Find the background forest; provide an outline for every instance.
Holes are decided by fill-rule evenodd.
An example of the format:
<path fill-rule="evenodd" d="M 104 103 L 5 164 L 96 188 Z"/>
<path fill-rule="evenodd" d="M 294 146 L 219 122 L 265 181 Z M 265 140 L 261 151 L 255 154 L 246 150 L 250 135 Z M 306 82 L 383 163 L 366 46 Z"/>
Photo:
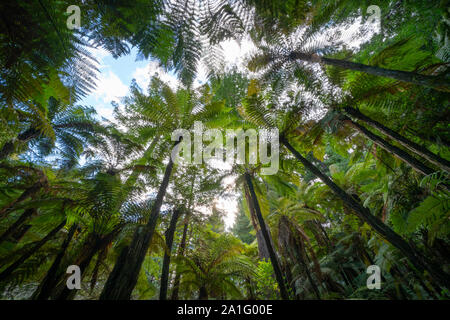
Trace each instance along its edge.
<path fill-rule="evenodd" d="M 1 299 L 71 300 L 76 299 L 444 299 L 450 298 L 450 196 L 449 68 L 450 2 L 445 0 L 343 1 L 305 0 L 33 0 L 0 2 L 0 290 Z M 234 164 L 226 168 L 210 164 L 184 165 L 172 163 L 170 153 L 179 143 L 171 140 L 171 133 L 178 128 L 192 129 L 195 121 L 201 121 L 206 128 L 231 129 L 279 129 L 280 167 L 276 175 L 261 175 L 262 164 Z M 181 80 L 175 89 L 155 74 L 144 89 L 133 81 L 128 95 L 114 108 L 114 122 L 96 116 L 96 106 L 83 106 L 79 102 L 95 88 L 99 69 L 90 49 L 102 48 L 118 59 L 136 50 L 140 59 L 151 59 Z M 244 61 L 246 68 L 226 67 L 220 45 L 221 41 L 250 39 L 256 48 Z M 238 211 L 233 228 L 227 230 L 223 220 L 228 212 L 215 206 L 218 197 L 226 198 L 238 194 Z M 370 289 L 366 286 L 367 268 L 373 264 L 381 268 L 381 289 Z M 80 290 L 69 290 L 66 285 L 69 265 L 80 267 L 82 282 Z M 67 6 L 78 5 L 81 11 L 81 29 L 67 28 Z M 359 32 L 360 46 L 344 36 L 359 18 L 364 22 Z M 207 81 L 199 85 L 195 80 L 201 64 L 207 71 Z M 372 5 L 378 6 L 381 16 L 373 22 Z"/>

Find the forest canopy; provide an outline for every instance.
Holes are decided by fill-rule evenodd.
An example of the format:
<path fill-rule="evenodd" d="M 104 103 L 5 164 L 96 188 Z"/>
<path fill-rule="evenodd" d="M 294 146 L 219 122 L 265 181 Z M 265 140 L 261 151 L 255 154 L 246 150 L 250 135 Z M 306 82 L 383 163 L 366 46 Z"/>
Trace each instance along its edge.
<path fill-rule="evenodd" d="M 18 1 L 0 1 L 0 297 L 4 300 L 156 300 L 213 299 L 234 300 L 419 299 L 439 300 L 450 299 L 450 133 L 449 129 L 450 1 L 408 0 L 376 1 L 274 0 L 44 0 Z M 85 100 L 99 85 L 102 69 L 92 52 L 100 49 L 116 59 L 130 55 L 139 60 L 156 62 L 159 69 L 178 78 L 175 86 L 160 74 L 148 75 L 145 88 L 133 80 L 126 96 L 112 103 L 113 119 L 99 117 L 100 105 L 83 105 Z M 234 65 L 225 61 L 223 42 L 251 43 L 252 50 Z M 228 204 L 234 196 L 237 204 L 233 226 L 228 227 L 224 221 L 234 214 L 230 206 L 218 206 L 219 199 Z M 192 162 L 176 161 L 174 154 L 181 152 Z M 375 285 L 370 285 L 371 269 L 376 273 Z M 219 164 L 229 154 L 233 161 Z M 200 124 L 204 136 L 195 135 Z M 192 138 L 174 132 L 194 133 Z M 228 139 L 227 130 L 237 136 Z"/>

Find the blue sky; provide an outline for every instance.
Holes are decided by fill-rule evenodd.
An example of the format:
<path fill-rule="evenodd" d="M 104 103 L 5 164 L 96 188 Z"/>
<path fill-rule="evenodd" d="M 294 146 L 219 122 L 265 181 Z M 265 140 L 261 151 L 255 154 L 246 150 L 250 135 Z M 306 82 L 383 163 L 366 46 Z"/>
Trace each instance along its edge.
<path fill-rule="evenodd" d="M 145 87 L 150 76 L 150 72 L 164 72 L 158 68 L 156 62 L 145 60 L 136 61 L 137 50 L 133 49 L 130 54 L 114 59 L 110 53 L 102 49 L 93 49 L 91 51 L 94 57 L 98 60 L 100 73 L 98 74 L 97 87 L 91 94 L 83 99 L 80 104 L 94 107 L 100 116 L 112 120 L 112 108 L 111 101 L 119 102 L 121 97 L 126 96 L 128 92 L 133 78 L 135 78 L 140 86 Z M 165 74 L 165 79 L 175 83 L 176 79 L 173 75 Z"/>
<path fill-rule="evenodd" d="M 96 109 L 99 116 L 112 120 L 112 108 L 111 101 L 120 102 L 120 98 L 127 95 L 132 79 L 136 79 L 137 82 L 144 90 L 147 85 L 151 75 L 158 73 L 160 78 L 169 84 L 171 87 L 176 88 L 179 83 L 175 75 L 171 72 L 167 73 L 160 67 L 156 61 L 148 60 L 144 60 L 136 61 L 137 50 L 133 48 L 130 54 L 114 59 L 110 53 L 103 49 L 94 49 L 90 50 L 99 63 L 100 74 L 98 75 L 97 88 L 88 96 L 79 103 L 88 106 L 92 106 Z M 243 62 L 243 57 L 253 49 L 253 45 L 248 41 L 243 41 L 240 46 L 236 41 L 225 41 L 221 44 L 226 65 L 239 65 Z M 199 64 L 198 73 L 196 80 L 197 84 L 202 83 L 206 81 L 205 70 L 202 64 Z"/>

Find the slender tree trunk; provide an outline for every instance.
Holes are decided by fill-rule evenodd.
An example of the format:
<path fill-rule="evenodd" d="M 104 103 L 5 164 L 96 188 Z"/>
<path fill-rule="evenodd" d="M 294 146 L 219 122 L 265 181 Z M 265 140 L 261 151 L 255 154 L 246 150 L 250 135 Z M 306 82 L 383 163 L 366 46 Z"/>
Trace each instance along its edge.
<path fill-rule="evenodd" d="M 310 271 L 309 265 L 309 261 L 305 246 L 306 246 L 305 242 L 301 239 L 301 235 L 295 232 L 296 231 L 292 223 L 286 216 L 281 216 L 279 223 L 279 242 L 281 249 L 293 259 L 296 263 L 302 267 L 305 273 L 317 299 L 320 300 L 320 293 L 318 287 L 313 278 Z M 319 281 L 322 277 L 318 275 Z M 320 273 L 320 270 L 317 272 Z"/>
<path fill-rule="evenodd" d="M 287 300 L 289 299 L 289 295 L 288 295 L 283 277 L 276 254 L 270 240 L 270 236 L 267 230 L 265 222 L 262 216 L 259 204 L 253 186 L 250 175 L 247 171 L 244 176 L 245 176 L 246 183 L 249 189 L 251 200 L 257 216 L 259 223 L 266 245 L 268 249 L 270 258 L 274 271 L 275 275 L 279 288 L 282 299 Z"/>
<path fill-rule="evenodd" d="M 188 216 L 186 216 L 185 219 L 184 227 L 183 228 L 183 232 L 181 240 L 178 251 L 177 256 L 184 256 L 184 253 L 186 245 L 188 226 Z M 176 272 L 173 289 L 172 292 L 171 300 L 178 300 L 180 280 L 181 275 L 180 274 L 179 270 L 176 270 Z"/>
<path fill-rule="evenodd" d="M 185 214 L 183 230 L 182 237 L 178 249 L 177 256 L 184 256 L 184 252 L 186 247 L 187 239 L 187 234 L 190 214 L 192 209 L 194 198 L 194 194 L 193 192 L 197 174 L 195 170 L 194 173 L 191 184 L 190 191 L 190 196 L 187 211 Z M 175 271 L 175 276 L 174 283 L 172 291 L 171 300 L 178 300 L 180 280 L 181 278 L 179 267 L 178 269 L 178 265 Z"/>
<path fill-rule="evenodd" d="M 87 254 L 82 260 L 74 264 L 79 266 L 80 272 L 80 277 L 82 280 L 86 270 L 90 264 L 95 255 L 100 249 L 98 244 L 96 244 L 90 248 Z M 55 295 L 51 295 L 53 300 L 73 300 L 77 292 L 77 289 L 69 289 L 66 284 L 66 276 L 63 281 L 60 285 L 61 286 Z"/>
<path fill-rule="evenodd" d="M 89 235 L 85 245 L 81 252 L 75 260 L 73 264 L 77 265 L 80 269 L 80 276 L 82 280 L 86 270 L 87 270 L 92 260 L 98 252 L 100 252 L 106 248 L 115 238 L 120 232 L 122 230 L 123 224 L 118 224 L 111 232 L 105 235 L 100 236 L 97 234 L 91 234 Z M 52 292 L 51 297 L 54 300 L 72 300 L 75 296 L 78 290 L 71 290 L 67 288 L 66 283 L 66 277 L 60 282 L 57 288 Z"/>
<path fill-rule="evenodd" d="M 167 300 L 167 293 L 168 283 L 169 271 L 170 261 L 174 235 L 176 228 L 177 222 L 181 212 L 179 209 L 175 209 L 172 214 L 169 227 L 167 231 L 165 236 L 166 246 L 167 247 L 164 255 L 163 262 L 161 278 L 160 293 L 160 300 Z"/>
<path fill-rule="evenodd" d="M 289 59 L 298 60 L 296 59 L 316 63 L 321 63 L 338 67 L 348 70 L 350 70 L 362 72 L 376 76 L 391 78 L 400 81 L 414 84 L 433 88 L 437 90 L 449 92 L 450 90 L 448 80 L 441 77 L 425 75 L 411 72 L 387 69 L 379 67 L 371 66 L 344 60 L 321 57 L 315 54 L 309 54 L 295 51 L 289 55 Z"/>
<path fill-rule="evenodd" d="M 31 224 L 25 224 L 21 226 L 9 237 L 12 239 L 17 243 L 20 242 L 30 228 L 32 227 Z"/>
<path fill-rule="evenodd" d="M 152 209 L 148 223 L 143 227 L 138 227 L 134 234 L 133 239 L 127 250 L 124 263 L 116 263 L 113 270 L 109 276 L 99 300 L 129 300 L 137 281 L 142 264 L 153 236 L 160 210 L 169 182 L 170 177 L 173 167 L 172 157 L 170 157 L 168 165 L 166 167 L 163 180 L 158 191 L 156 199 Z M 175 149 L 181 141 L 181 138 L 174 146 Z"/>
<path fill-rule="evenodd" d="M 360 120 L 370 125 L 393 140 L 400 144 L 409 150 L 422 157 L 435 165 L 441 169 L 450 172 L 450 162 L 442 158 L 425 148 L 402 136 L 396 132 L 386 127 L 380 123 L 366 116 L 358 110 L 354 108 L 348 107 L 343 108 L 347 114 Z"/>
<path fill-rule="evenodd" d="M 393 154 L 413 168 L 415 170 L 424 175 L 433 174 L 434 170 L 428 167 L 418 160 L 407 153 L 403 150 L 397 147 L 392 145 L 385 140 L 379 136 L 373 133 L 363 126 L 359 124 L 344 116 L 344 120 L 359 131 L 376 144 L 388 152 Z"/>
<path fill-rule="evenodd" d="M 258 247 L 258 251 L 259 259 L 262 260 L 269 260 L 270 258 L 269 251 L 267 247 L 262 233 L 261 228 L 259 228 L 255 211 L 251 198 L 248 187 L 246 184 L 244 187 L 244 192 L 248 206 L 250 214 L 250 220 L 253 227 L 256 233 L 256 238 Z M 267 224 L 266 227 L 267 229 Z"/>
<path fill-rule="evenodd" d="M 1 235 L 0 236 L 0 243 L 8 239 L 9 236 L 16 232 L 21 225 L 30 217 L 38 211 L 34 208 L 29 208 L 31 209 L 26 209 L 18 219 Z"/>
<path fill-rule="evenodd" d="M 61 223 L 49 232 L 44 238 L 39 241 L 29 250 L 21 256 L 21 257 L 0 273 L 0 282 L 6 279 L 19 267 L 30 257 L 35 253 L 45 244 L 52 238 L 56 235 L 56 233 L 62 229 L 66 223 L 66 218 Z"/>
<path fill-rule="evenodd" d="M 61 262 L 65 255 L 67 249 L 78 227 L 78 224 L 73 224 L 70 229 L 65 240 L 64 241 L 60 250 L 49 270 L 39 286 L 34 293 L 32 299 L 35 300 L 48 300 L 53 289 L 57 284 L 60 278 L 61 272 L 58 272 Z"/>
<path fill-rule="evenodd" d="M 42 188 L 48 185 L 48 181 L 45 175 L 41 176 L 38 181 L 28 188 L 24 190 L 22 194 L 16 199 L 12 201 L 0 209 L 0 217 L 5 216 L 11 212 L 12 212 L 14 206 L 15 206 L 21 203 L 27 199 L 31 197 L 35 197 Z"/>
<path fill-rule="evenodd" d="M 199 295 L 198 300 L 208 300 L 208 294 L 207 290 L 205 286 L 201 286 L 203 287 L 200 287 L 199 291 Z"/>
<path fill-rule="evenodd" d="M 344 202 L 345 206 L 352 209 L 360 218 L 373 228 L 376 232 L 404 254 L 415 268 L 422 272 L 427 270 L 436 283 L 448 288 L 450 288 L 450 280 L 449 275 L 442 271 L 439 267 L 435 265 L 419 252 L 411 246 L 388 226 L 384 224 L 381 220 L 374 216 L 368 209 L 363 206 L 351 196 L 338 186 L 328 177 L 303 157 L 290 144 L 285 137 L 281 137 L 280 140 L 289 151 L 310 171 L 320 179 Z"/>

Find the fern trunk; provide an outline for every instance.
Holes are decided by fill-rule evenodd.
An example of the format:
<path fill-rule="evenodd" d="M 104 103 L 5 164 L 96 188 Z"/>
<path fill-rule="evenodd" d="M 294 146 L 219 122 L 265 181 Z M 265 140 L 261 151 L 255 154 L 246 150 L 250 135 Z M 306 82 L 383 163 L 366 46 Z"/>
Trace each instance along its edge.
<path fill-rule="evenodd" d="M 372 141 L 377 145 L 382 148 L 388 152 L 393 154 L 400 159 L 406 163 L 418 172 L 424 175 L 428 175 L 433 173 L 435 171 L 424 164 L 401 149 L 391 144 L 385 140 L 381 137 L 373 133 L 363 126 L 358 123 L 353 121 L 347 117 L 345 117 L 344 120 L 345 121 L 364 135 Z"/>
<path fill-rule="evenodd" d="M 185 247 L 186 247 L 187 238 L 188 222 L 187 217 L 184 219 L 186 219 L 184 224 L 182 237 L 180 243 L 178 251 L 177 256 L 184 256 Z M 178 300 L 179 296 L 179 289 L 181 274 L 180 276 L 179 270 L 176 270 L 176 272 L 173 289 L 172 291 L 171 300 Z"/>
<path fill-rule="evenodd" d="M 99 250 L 96 245 L 87 249 L 87 253 L 84 258 L 80 262 L 76 263 L 80 270 L 80 276 L 82 280 L 86 270 L 90 264 L 95 255 Z M 61 287 L 59 289 L 57 294 L 53 296 L 53 300 L 73 300 L 77 292 L 77 289 L 69 289 L 66 284 L 66 277 L 64 277 L 64 282 L 60 283 Z"/>
<path fill-rule="evenodd" d="M 257 219 L 255 211 L 248 188 L 246 185 L 244 191 L 250 214 L 250 220 L 253 227 L 256 233 L 256 237 L 258 248 L 258 255 L 260 260 L 266 260 L 270 259 L 269 250 L 268 250 L 262 233 L 261 228 L 258 227 Z M 266 227 L 267 229 L 267 224 Z"/>
<path fill-rule="evenodd" d="M 301 60 L 316 63 L 321 63 L 338 67 L 348 70 L 362 72 L 376 76 L 385 77 L 409 83 L 433 88 L 437 90 L 448 92 L 450 91 L 448 80 L 440 77 L 420 74 L 412 72 L 402 71 L 389 69 L 357 63 L 345 60 L 322 57 L 320 57 L 315 54 L 310 54 L 299 52 L 292 52 L 289 57 L 294 60 Z"/>
<path fill-rule="evenodd" d="M 246 171 L 245 175 L 245 180 L 250 193 L 251 202 L 252 202 L 265 242 L 266 245 L 269 252 L 270 259 L 274 270 L 275 275 L 279 288 L 282 300 L 288 300 L 289 296 L 286 289 L 285 283 L 274 248 L 273 248 L 267 228 L 260 209 L 256 194 L 254 190 L 253 183 L 251 180 L 251 176 Z"/>
<path fill-rule="evenodd" d="M 0 236 L 0 243 L 8 239 L 8 237 L 17 231 L 22 225 L 26 220 L 38 211 L 34 208 L 29 208 L 31 209 L 26 209 L 16 221 Z"/>
<path fill-rule="evenodd" d="M 166 167 L 163 179 L 158 191 L 157 196 L 150 215 L 148 223 L 143 227 L 138 227 L 134 234 L 133 239 L 129 247 L 127 247 L 126 252 L 120 255 L 119 259 L 123 259 L 123 261 L 117 261 L 105 285 L 99 300 L 129 300 L 137 281 L 142 264 L 153 236 L 160 210 L 168 185 L 173 166 L 172 158 L 170 156 L 169 161 Z M 181 140 L 174 145 L 175 148 Z"/>
<path fill-rule="evenodd" d="M 13 211 L 14 206 L 15 206 L 21 203 L 31 197 L 31 198 L 37 195 L 41 189 L 47 185 L 48 183 L 46 177 L 42 177 L 35 183 L 30 187 L 24 190 L 22 194 L 16 199 L 12 201 L 0 209 L 0 217 L 4 217 L 8 215 L 9 213 Z"/>
<path fill-rule="evenodd" d="M 402 136 L 396 132 L 386 127 L 380 123 L 368 117 L 355 108 L 345 107 L 344 109 L 347 114 L 360 120 L 370 125 L 379 131 L 417 155 L 422 157 L 435 165 L 441 169 L 450 172 L 450 161 L 448 161 L 431 152 L 427 149 Z"/>
<path fill-rule="evenodd" d="M 309 263 L 307 255 L 305 248 L 305 244 L 300 237 L 302 237 L 297 233 L 296 233 L 292 224 L 287 217 L 283 215 L 279 221 L 279 233 L 278 237 L 279 241 L 279 245 L 281 249 L 286 254 L 301 267 L 305 273 L 317 299 L 319 300 L 321 299 L 320 294 L 318 287 L 313 278 L 309 269 Z"/>
<path fill-rule="evenodd" d="M 80 276 L 82 280 L 85 273 L 95 255 L 99 252 L 105 249 L 115 238 L 120 232 L 123 226 L 122 224 L 119 224 L 109 233 L 105 235 L 101 235 L 92 233 L 88 236 L 83 248 L 78 256 L 73 263 L 69 263 L 71 264 L 78 265 L 80 269 Z M 51 299 L 56 300 L 72 300 L 75 296 L 78 290 L 71 290 L 67 288 L 66 284 L 66 280 L 68 276 L 67 274 L 51 295 Z"/>
<path fill-rule="evenodd" d="M 426 270 L 431 275 L 435 282 L 445 287 L 450 288 L 450 277 L 415 248 L 407 242 L 388 226 L 383 223 L 380 219 L 373 215 L 371 213 L 368 209 L 363 206 L 351 196 L 333 182 L 329 177 L 324 174 L 316 167 L 306 159 L 294 148 L 290 144 L 285 137 L 281 137 L 281 141 L 286 148 L 311 172 L 321 180 L 343 201 L 345 206 L 352 209 L 359 217 L 369 225 L 381 236 L 404 254 L 415 268 L 422 272 Z"/>
<path fill-rule="evenodd" d="M 179 209 L 175 209 L 172 214 L 169 227 L 166 233 L 166 237 L 165 242 L 167 247 L 164 255 L 163 262 L 161 277 L 160 294 L 160 300 L 167 300 L 167 290 L 168 286 L 169 270 L 171 254 L 173 242 L 174 235 L 178 219 L 181 213 Z"/>
<path fill-rule="evenodd" d="M 24 253 L 21 257 L 0 273 L 0 282 L 6 279 L 19 267 L 29 258 L 51 239 L 56 235 L 56 233 L 62 229 L 66 223 L 66 218 L 62 222 L 53 229 L 42 239 L 35 244 L 31 249 Z"/>
<path fill-rule="evenodd" d="M 205 286 L 203 286 L 199 288 L 199 293 L 198 300 L 208 300 L 208 294 L 207 290 Z"/>
<path fill-rule="evenodd" d="M 32 299 L 35 300 L 45 300 L 49 299 L 52 291 L 57 284 L 61 276 L 61 272 L 58 272 L 61 262 L 65 255 L 67 249 L 73 237 L 78 226 L 77 224 L 73 224 L 70 229 L 66 238 L 63 243 L 61 248 L 58 254 L 47 273 L 45 277 L 39 286 L 34 293 Z"/>

